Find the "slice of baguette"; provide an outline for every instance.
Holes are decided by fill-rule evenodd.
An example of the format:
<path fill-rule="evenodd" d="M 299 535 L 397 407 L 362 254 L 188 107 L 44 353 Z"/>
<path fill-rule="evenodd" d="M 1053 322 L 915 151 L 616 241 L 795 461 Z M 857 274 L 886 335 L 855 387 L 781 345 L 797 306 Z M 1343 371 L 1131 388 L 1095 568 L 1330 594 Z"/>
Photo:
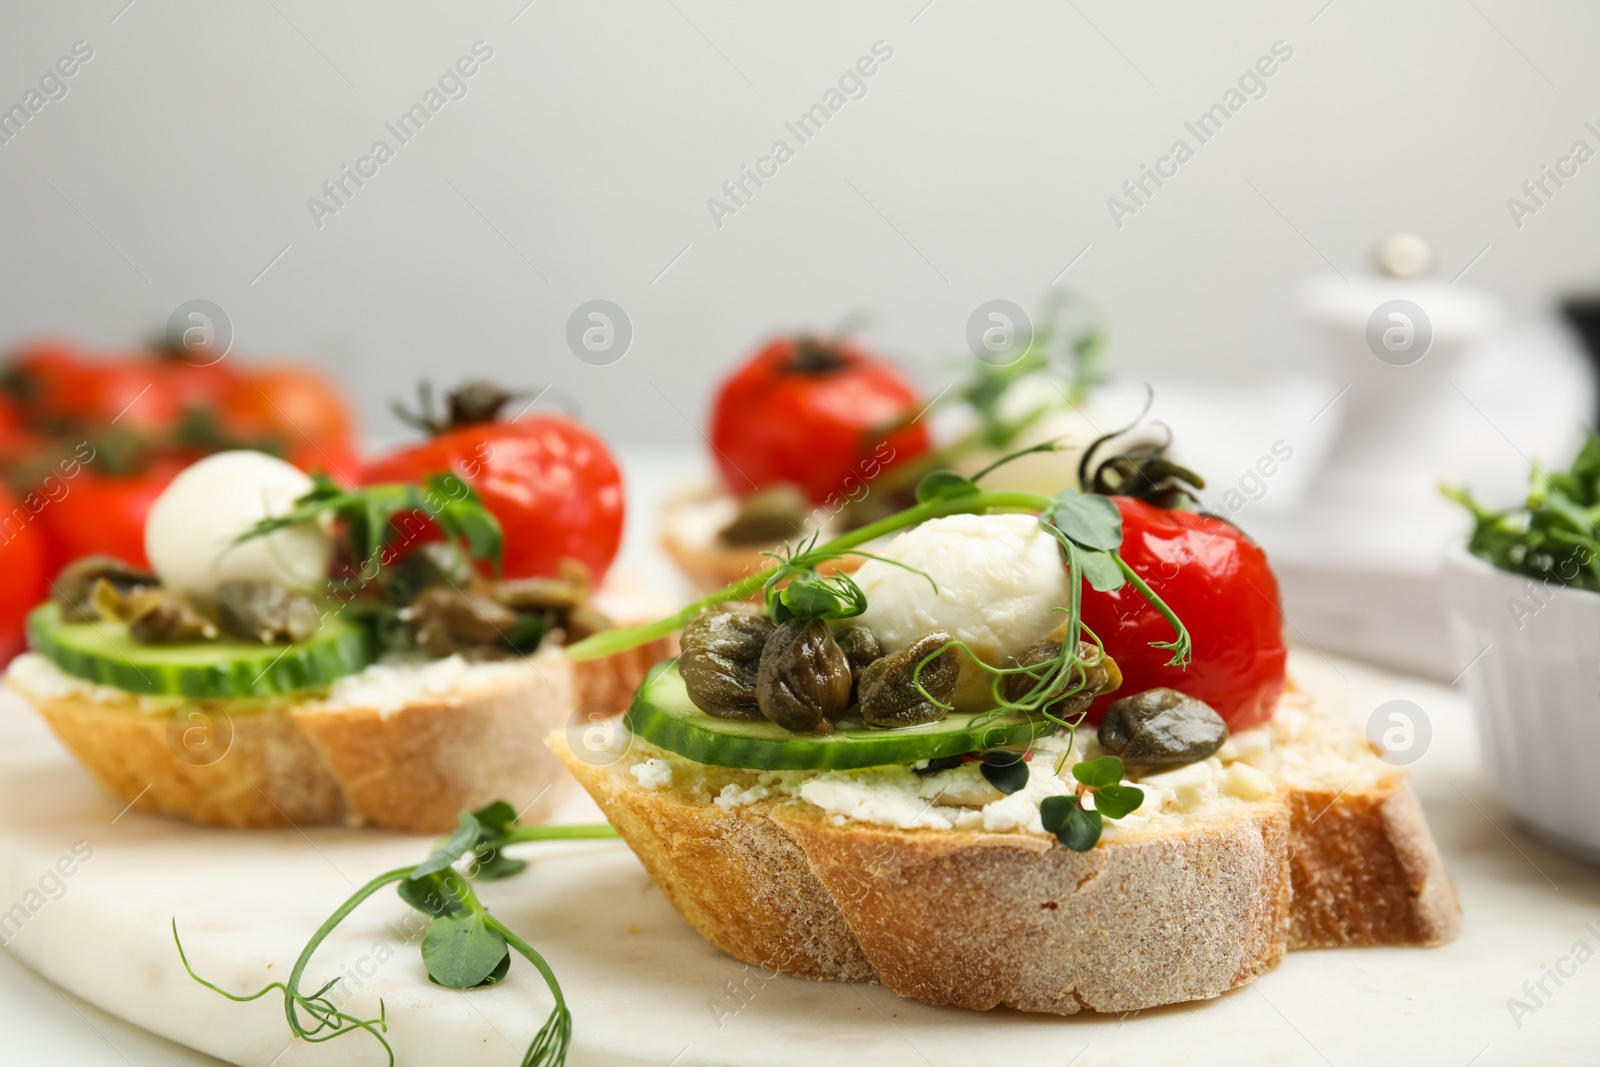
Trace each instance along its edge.
<path fill-rule="evenodd" d="M 607 658 L 575 664 L 552 642 L 518 668 L 499 663 L 465 672 L 463 685 L 388 692 L 357 686 L 355 699 L 341 698 L 345 685 L 300 700 L 190 701 L 144 697 L 70 679 L 36 656 L 15 660 L 6 684 L 26 698 L 108 793 L 139 810 L 231 827 L 304 826 L 339 822 L 413 832 L 442 833 L 456 826 L 459 813 L 503 798 L 520 810 L 523 821 L 539 821 L 559 806 L 571 783 L 541 740 L 551 729 L 622 713 L 651 665 L 677 651 L 676 635 Z M 595 606 L 622 626 L 653 619 L 673 609 L 657 592 L 627 574 L 616 571 L 594 597 Z"/>
<path fill-rule="evenodd" d="M 1460 931 L 1461 910 L 1456 891 L 1414 792 L 1403 776 L 1395 775 L 1375 788 L 1354 792 L 1297 789 L 1288 793 L 1293 843 L 1290 860 L 1293 889 L 1289 948 L 1300 949 L 1382 945 L 1434 946 L 1454 939 Z"/>
<path fill-rule="evenodd" d="M 1111 833 L 1090 853 L 1073 853 L 1034 833 L 894 828 L 838 819 L 781 790 L 748 803 L 717 803 L 717 798 L 756 786 L 757 772 L 691 765 L 667 787 L 649 786 L 630 771 L 636 760 L 620 753 L 575 753 L 558 734 L 547 741 L 621 833 L 677 910 L 713 945 L 754 966 L 799 977 L 881 982 L 907 998 L 980 1009 L 1004 1005 L 1043 1013 L 1118 1012 L 1215 997 L 1277 966 L 1287 949 L 1353 944 L 1436 944 L 1455 936 L 1460 922 L 1455 893 L 1405 778 L 1374 757 L 1361 738 L 1285 717 L 1279 744 L 1256 755 L 1279 779 L 1270 793 Z"/>
<path fill-rule="evenodd" d="M 679 912 L 714 946 L 763 970 L 816 979 L 881 982 L 905 997 L 978 1009 L 1005 1005 L 1040 1012 L 1121 1011 L 1217 996 L 1276 966 L 1282 956 L 1289 898 L 1287 811 L 1276 801 L 1256 803 L 1215 821 L 1198 821 L 1183 834 L 1131 837 L 1080 855 L 1034 835 L 835 826 L 801 800 L 761 801 L 724 810 L 698 789 L 645 789 L 628 770 L 626 759 L 604 767 L 584 760 L 557 734 L 548 741 L 605 813 Z"/>
<path fill-rule="evenodd" d="M 446 692 L 421 688 L 400 695 L 357 689 L 352 700 L 332 695 L 304 701 L 185 701 L 146 698 L 70 679 L 32 653 L 13 662 L 6 682 L 32 704 L 67 748 L 115 799 L 143 811 L 229 827 L 303 826 L 339 822 L 434 834 L 455 827 L 458 813 L 504 798 L 532 821 L 549 814 L 565 794 L 565 777 L 541 741 L 546 732 L 566 722 L 574 703 L 572 664 L 554 647 L 521 663 L 496 665 Z"/>
<path fill-rule="evenodd" d="M 1461 911 L 1455 888 L 1404 770 L 1383 761 L 1356 723 L 1292 688 L 1268 728 L 1276 743 L 1256 761 L 1275 781 L 1289 808 L 1292 829 L 1290 862 L 1293 890 L 1289 948 L 1298 949 L 1375 945 L 1435 946 L 1454 939 L 1460 931 Z"/>
<path fill-rule="evenodd" d="M 721 487 L 697 486 L 679 492 L 667 499 L 661 510 L 661 546 L 698 592 L 714 592 L 771 566 L 773 561 L 768 554 L 781 548 L 778 543 L 768 546 L 726 545 L 718 534 L 737 514 L 736 502 Z M 818 570 L 825 575 L 856 570 L 863 561 L 859 556 L 825 562 Z"/>

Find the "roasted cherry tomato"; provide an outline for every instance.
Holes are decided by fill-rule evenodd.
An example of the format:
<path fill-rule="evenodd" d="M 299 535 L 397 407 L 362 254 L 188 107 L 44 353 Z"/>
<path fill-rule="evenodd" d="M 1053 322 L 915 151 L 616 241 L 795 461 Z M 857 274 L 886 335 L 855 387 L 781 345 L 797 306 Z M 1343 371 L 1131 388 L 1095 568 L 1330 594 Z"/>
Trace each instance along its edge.
<path fill-rule="evenodd" d="M 29 428 L 22 412 L 20 404 L 9 396 L 0 393 L 0 470 L 10 471 L 25 461 L 37 457 L 44 447 L 44 438 Z"/>
<path fill-rule="evenodd" d="M 64 341 L 37 341 L 19 347 L 12 359 L 6 373 L 8 389 L 21 405 L 28 419 L 35 423 L 53 424 L 69 422 L 102 421 L 101 412 L 103 386 L 100 363 L 85 358 L 79 349 Z"/>
<path fill-rule="evenodd" d="M 398 482 L 424 483 L 433 473 L 454 472 L 473 488 L 502 525 L 504 536 L 503 574 L 509 578 L 558 576 L 564 557 L 584 563 L 596 584 L 605 576 L 620 546 L 624 514 L 623 479 L 605 444 L 591 432 L 568 419 L 549 415 L 525 415 L 513 421 L 498 421 L 499 409 L 512 397 L 487 385 L 474 384 L 451 396 L 451 418 L 440 423 L 427 416 L 417 421 L 435 434 L 430 440 L 397 451 L 368 465 L 361 474 L 363 484 Z"/>
<path fill-rule="evenodd" d="M 24 624 L 26 615 L 45 596 L 47 588 L 45 582 L 46 532 L 21 500 L 0 485 L 0 568 L 5 575 L 0 584 L 0 663 L 6 662 L 25 648 Z"/>
<path fill-rule="evenodd" d="M 837 496 L 850 496 L 883 470 L 927 453 L 930 442 L 926 426 L 908 422 L 923 407 L 914 386 L 894 367 L 869 355 L 851 342 L 787 337 L 772 341 L 724 382 L 715 403 L 711 440 L 724 481 L 732 493 L 743 496 L 788 482 L 800 487 L 817 504 Z"/>
<path fill-rule="evenodd" d="M 61 566 L 86 555 L 108 554 L 139 568 L 148 567 L 144 546 L 145 519 L 155 500 L 186 464 L 181 460 L 170 458 L 151 461 L 136 473 L 114 474 L 96 468 L 96 460 L 90 459 L 73 476 L 50 475 L 29 492 L 48 501 L 38 514 L 49 533 L 50 545 L 48 568 L 52 576 Z"/>
<path fill-rule="evenodd" d="M 158 350 L 161 385 L 171 396 L 176 406 L 185 411 L 200 408 L 211 410 L 221 403 L 239 378 L 234 365 L 224 357 L 204 348 L 196 349 L 173 348 Z"/>
<path fill-rule="evenodd" d="M 305 470 L 320 470 L 341 483 L 350 484 L 358 478 L 359 466 L 353 442 L 352 420 L 342 395 L 325 377 L 311 369 L 286 364 L 243 369 L 221 394 L 217 416 L 223 433 L 236 440 L 269 442 L 281 445 L 287 460 Z"/>
<path fill-rule="evenodd" d="M 1113 593 L 1099 593 L 1084 585 L 1082 620 L 1100 639 L 1123 673 L 1120 691 L 1098 699 L 1089 718 L 1097 722 L 1107 705 L 1118 697 L 1158 687 L 1177 689 L 1211 705 L 1236 732 L 1269 720 L 1284 689 L 1286 658 L 1278 586 L 1262 550 L 1230 523 L 1188 511 L 1163 509 L 1129 497 L 1113 497 L 1123 519 L 1122 557 L 1170 607 L 1191 633 L 1193 659 L 1186 669 L 1166 666 L 1171 653 L 1151 646 L 1152 641 L 1171 641 L 1172 629 L 1129 583 Z"/>
<path fill-rule="evenodd" d="M 186 406 L 214 402 L 215 392 L 202 394 L 191 385 L 191 369 L 142 353 L 87 357 L 63 342 L 40 342 L 23 347 L 8 370 L 9 387 L 32 422 L 49 427 L 87 429 L 96 433 L 114 425 L 121 430 L 163 433 L 172 430 Z"/>

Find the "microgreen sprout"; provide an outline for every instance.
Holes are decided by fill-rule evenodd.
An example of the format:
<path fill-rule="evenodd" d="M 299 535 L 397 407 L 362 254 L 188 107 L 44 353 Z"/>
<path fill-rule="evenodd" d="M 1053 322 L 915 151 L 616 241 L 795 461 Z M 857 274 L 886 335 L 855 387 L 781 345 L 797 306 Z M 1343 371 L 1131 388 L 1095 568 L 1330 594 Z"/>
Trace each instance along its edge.
<path fill-rule="evenodd" d="M 291 1035 L 309 1042 L 323 1042 L 357 1032 L 369 1033 L 383 1047 L 391 1067 L 395 1064 L 394 1051 L 387 1039 L 387 1016 L 381 999 L 377 1018 L 365 1018 L 342 1011 L 331 995 L 340 980 L 336 977 L 310 992 L 302 992 L 302 981 L 314 954 L 335 928 L 361 904 L 387 885 L 395 885 L 400 898 L 429 917 L 420 950 L 429 978 L 440 985 L 461 990 L 500 983 L 508 975 L 513 950 L 534 966 L 546 983 L 555 1004 L 522 1060 L 523 1067 L 562 1067 L 573 1033 L 571 1016 L 555 974 L 537 950 L 493 916 L 477 897 L 469 879 L 494 880 L 518 873 L 526 862 L 505 857 L 502 850 L 511 844 L 541 840 L 615 838 L 616 832 L 610 825 L 519 826 L 514 810 L 504 801 L 496 801 L 474 813 L 462 812 L 457 828 L 420 863 L 382 873 L 355 891 L 314 933 L 297 958 L 288 977 L 249 994 L 234 994 L 199 976 L 190 965 L 173 919 L 172 932 L 183 967 L 194 981 L 231 1000 L 248 1003 L 275 992 L 281 994 Z M 471 855 L 464 872 L 456 866 Z"/>
<path fill-rule="evenodd" d="M 865 593 L 848 573 L 841 572 L 831 576 L 820 575 L 818 568 L 824 564 L 850 556 L 874 559 L 920 574 L 930 582 L 936 596 L 939 589 L 931 577 L 900 562 L 859 550 L 849 550 L 833 553 L 818 548 L 819 533 L 814 533 L 796 546 L 784 545 L 778 551 L 762 553 L 777 562 L 762 586 L 764 611 L 772 621 L 779 624 L 794 619 L 841 620 L 858 616 L 866 610 L 867 604 Z"/>
<path fill-rule="evenodd" d="M 489 562 L 498 573 L 503 550 L 503 533 L 500 524 L 469 485 L 454 473 L 430 475 L 425 485 L 395 483 L 345 489 L 321 474 L 313 476 L 313 488 L 295 501 L 288 513 L 263 520 L 237 538 L 235 544 L 261 537 L 278 530 L 333 518 L 344 524 L 352 558 L 349 562 L 356 569 L 389 565 L 395 556 L 389 546 L 398 534 L 391 521 L 412 514 L 424 515 L 436 525 L 460 557 Z"/>
<path fill-rule="evenodd" d="M 1091 850 L 1101 837 L 1104 818 L 1121 819 L 1138 809 L 1144 801 L 1144 792 L 1138 787 L 1119 784 L 1126 770 L 1121 760 L 1113 755 L 1080 762 L 1071 769 L 1078 785 L 1074 793 L 1046 798 L 1040 805 L 1041 823 L 1046 831 L 1055 834 L 1060 842 L 1071 850 L 1081 852 Z M 1091 809 L 1082 802 L 1089 795 L 1093 795 L 1094 805 Z"/>

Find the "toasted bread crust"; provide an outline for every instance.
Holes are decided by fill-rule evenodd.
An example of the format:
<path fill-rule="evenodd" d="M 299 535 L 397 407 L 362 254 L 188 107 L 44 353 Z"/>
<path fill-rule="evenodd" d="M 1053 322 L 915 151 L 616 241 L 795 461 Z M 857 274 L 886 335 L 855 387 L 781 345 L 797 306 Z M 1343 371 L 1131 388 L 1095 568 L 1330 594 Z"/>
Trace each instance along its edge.
<path fill-rule="evenodd" d="M 345 805 L 338 785 L 313 746 L 285 713 L 265 713 L 228 720 L 180 717 L 179 713 L 149 715 L 79 697 L 51 697 L 22 693 L 67 748 L 111 796 L 144 812 L 176 815 L 200 823 L 237 827 L 276 827 L 334 822 L 344 817 Z M 227 750 L 219 759 L 205 749 L 213 745 Z M 181 736 L 187 731 L 202 731 L 187 745 Z M 189 751 L 188 759 L 178 758 L 177 751 Z"/>
<path fill-rule="evenodd" d="M 20 690 L 71 752 L 111 795 L 139 810 L 229 827 L 281 827 L 341 822 L 436 834 L 454 828 L 458 814 L 502 797 L 532 821 L 557 806 L 568 781 L 542 743 L 543 735 L 566 722 L 574 705 L 572 664 L 554 647 L 534 657 L 537 669 L 510 673 L 490 684 L 445 698 L 417 698 L 396 710 L 304 704 L 228 716 L 225 702 L 196 702 L 165 712 L 142 711 L 132 702 L 101 703 L 85 695 L 51 696 Z M 199 745 L 189 743 L 184 734 L 196 730 Z"/>
<path fill-rule="evenodd" d="M 569 746 L 564 736 L 554 735 L 546 742 L 595 800 L 676 909 L 710 943 L 730 955 L 770 972 L 815 979 L 873 981 L 877 979 L 851 928 L 816 875 L 799 844 L 757 805 L 726 809 L 662 791 L 645 790 L 623 769 L 625 761 L 591 763 Z"/>
<path fill-rule="evenodd" d="M 695 538 L 688 535 L 674 517 L 680 510 L 715 497 L 726 491 L 700 485 L 678 493 L 665 502 L 662 509 L 661 545 L 698 592 L 707 593 L 718 591 L 772 565 L 770 553 L 780 548 L 780 544 L 729 546 L 717 537 Z M 861 557 L 849 556 L 820 564 L 818 571 L 824 575 L 856 571 L 864 561 Z"/>
<path fill-rule="evenodd" d="M 1293 891 L 1289 947 L 1295 949 L 1371 945 L 1438 945 L 1453 939 L 1460 931 L 1461 911 L 1456 892 L 1415 795 L 1404 778 L 1396 774 L 1368 792 L 1338 794 L 1332 791 L 1296 791 L 1289 794 L 1293 833 L 1291 864 Z"/>
<path fill-rule="evenodd" d="M 1289 897 L 1286 813 L 1277 801 L 1251 805 L 1245 812 L 1172 834 L 1111 841 L 1087 853 L 1075 853 L 1035 836 L 832 825 L 815 808 L 792 802 L 774 809 L 771 818 L 800 844 L 819 879 L 850 926 L 881 982 L 903 996 L 934 1004 L 985 1010 L 999 1006 L 1048 1013 L 1119 1012 L 1218 996 L 1275 967 L 1282 958 Z"/>
<path fill-rule="evenodd" d="M 896 830 L 860 825 L 834 826 L 801 800 L 763 801 L 726 810 L 690 796 L 643 788 L 618 761 L 604 767 L 585 761 L 555 735 L 548 741 L 611 820 L 674 905 L 709 942 L 746 963 L 798 977 L 881 982 L 902 995 L 931 1003 L 983 1009 L 1004 1005 L 1040 1012 L 1123 1011 L 1221 995 L 1277 965 L 1286 944 L 1289 898 L 1287 809 L 1275 798 L 1180 834 L 1132 838 L 1077 855 L 1031 835 Z"/>
<path fill-rule="evenodd" d="M 296 707 L 290 714 L 296 727 L 307 737 L 341 790 L 348 815 L 356 822 L 397 830 L 439 832 L 455 827 L 461 810 L 474 810 L 496 799 L 508 800 L 529 822 L 544 818 L 566 794 L 564 776 L 541 742 L 544 735 L 565 722 L 573 704 L 571 668 L 563 655 L 538 656 L 539 668 L 512 681 L 439 700 L 413 701 L 393 713 L 364 707 L 328 709 L 315 705 Z"/>

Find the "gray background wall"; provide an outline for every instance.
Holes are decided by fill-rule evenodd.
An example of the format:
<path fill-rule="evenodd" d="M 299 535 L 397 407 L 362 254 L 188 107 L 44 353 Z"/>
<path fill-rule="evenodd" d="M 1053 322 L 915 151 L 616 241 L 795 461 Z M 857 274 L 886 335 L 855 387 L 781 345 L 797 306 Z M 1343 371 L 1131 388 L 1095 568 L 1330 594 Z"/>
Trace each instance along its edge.
<path fill-rule="evenodd" d="M 1092 293 L 1115 321 L 1117 369 L 1132 377 L 1267 376 L 1297 365 L 1284 291 L 1299 275 L 1362 267 L 1377 236 L 1404 227 L 1433 240 L 1445 277 L 1461 272 L 1526 312 L 1545 308 L 1553 289 L 1600 278 L 1600 162 L 1591 162 L 1519 229 L 1505 201 L 1580 138 L 1600 148 L 1583 121 L 1600 118 L 1600 6 L 1456 0 L 1195 4 L 897 2 L 776 5 L 686 0 L 594 4 L 517 0 L 452 4 L 79 0 L 8 6 L 0 17 L 0 107 L 17 103 L 79 39 L 95 54 L 0 152 L 0 339 L 60 330 L 110 345 L 149 333 L 183 300 L 213 299 L 232 316 L 241 352 L 309 355 L 356 389 L 374 438 L 397 432 L 383 407 L 422 373 L 556 384 L 606 433 L 638 440 L 694 440 L 710 380 L 774 327 L 828 326 L 861 309 L 870 316 L 865 336 L 936 382 L 979 301 L 1003 296 L 1031 308 L 1054 279 Z M 627 357 L 608 367 L 580 363 L 563 340 L 568 314 L 592 297 L 620 304 L 635 329 Z M 1203 146 L 1185 128 L 1279 40 L 1294 56 Z M 385 129 L 481 39 L 494 53 L 408 144 Z M 809 143 L 784 130 L 880 40 L 894 53 Z M 1105 201 L 1182 136 L 1198 152 L 1119 229 Z M 797 152 L 737 213 L 716 226 L 705 202 L 781 137 Z M 306 201 L 382 137 L 396 152 L 338 213 L 315 223 Z"/>

